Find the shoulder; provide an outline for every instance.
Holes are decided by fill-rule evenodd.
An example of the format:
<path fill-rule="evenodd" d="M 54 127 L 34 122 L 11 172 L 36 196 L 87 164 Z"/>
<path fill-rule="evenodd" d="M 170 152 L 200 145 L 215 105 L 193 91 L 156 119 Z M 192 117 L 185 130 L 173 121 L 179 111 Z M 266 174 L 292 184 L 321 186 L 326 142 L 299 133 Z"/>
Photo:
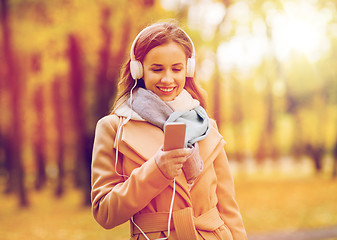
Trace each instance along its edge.
<path fill-rule="evenodd" d="M 226 143 L 222 135 L 219 131 L 217 123 L 215 119 L 210 118 L 210 124 L 211 132 L 212 132 L 214 133 L 210 135 L 212 135 L 219 140 L 225 144 Z"/>
<path fill-rule="evenodd" d="M 121 118 L 115 114 L 111 114 L 106 116 L 105 116 L 98 120 L 97 125 L 104 124 L 106 124 L 111 123 L 109 124 L 117 123 L 119 122 L 119 118 Z"/>
<path fill-rule="evenodd" d="M 199 143 L 200 156 L 205 162 L 211 159 L 215 159 L 214 157 L 218 156 L 219 152 L 224 150 L 225 141 L 224 140 L 221 134 L 219 133 L 217 125 L 215 120 L 211 119 L 210 120 L 210 127 L 209 132 L 206 138 L 197 143 Z"/>
<path fill-rule="evenodd" d="M 112 114 L 103 117 L 99 120 L 98 121 L 96 125 L 96 131 L 105 130 L 111 129 L 116 130 L 119 124 L 120 118 L 116 114 Z"/>
<path fill-rule="evenodd" d="M 216 128 L 214 129 L 218 130 L 217 124 L 215 120 L 211 118 L 210 119 L 210 123 L 211 127 Z"/>
<path fill-rule="evenodd" d="M 219 131 L 217 123 L 215 119 L 210 118 L 210 124 L 211 128 L 212 128 L 217 132 L 218 132 L 219 135 L 221 135 Z"/>

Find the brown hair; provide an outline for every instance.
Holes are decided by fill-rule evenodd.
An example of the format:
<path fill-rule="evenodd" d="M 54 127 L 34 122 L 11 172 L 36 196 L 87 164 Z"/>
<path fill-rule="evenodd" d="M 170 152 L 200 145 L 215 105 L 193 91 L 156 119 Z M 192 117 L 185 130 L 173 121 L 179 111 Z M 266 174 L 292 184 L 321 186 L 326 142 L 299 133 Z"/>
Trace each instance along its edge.
<path fill-rule="evenodd" d="M 136 42 L 134 47 L 134 51 L 135 59 L 142 63 L 147 53 L 152 49 L 156 47 L 170 42 L 171 41 L 175 42 L 182 46 L 185 52 L 187 58 L 190 58 L 192 55 L 193 48 L 191 43 L 186 35 L 175 23 L 169 22 L 163 22 L 159 23 L 156 23 L 146 28 L 143 32 L 138 38 Z M 124 102 L 126 101 L 135 82 L 131 75 L 130 68 L 130 59 L 128 59 L 123 66 L 121 70 L 121 77 L 118 84 L 118 92 L 116 100 L 114 104 L 113 109 L 114 110 Z M 186 77 L 186 80 L 184 88 L 190 93 L 193 98 L 197 99 L 202 107 L 206 108 L 206 101 L 203 95 L 203 90 L 198 86 L 194 80 L 194 77 Z M 138 79 L 137 82 L 136 88 L 141 87 L 145 88 L 145 85 L 143 79 Z"/>

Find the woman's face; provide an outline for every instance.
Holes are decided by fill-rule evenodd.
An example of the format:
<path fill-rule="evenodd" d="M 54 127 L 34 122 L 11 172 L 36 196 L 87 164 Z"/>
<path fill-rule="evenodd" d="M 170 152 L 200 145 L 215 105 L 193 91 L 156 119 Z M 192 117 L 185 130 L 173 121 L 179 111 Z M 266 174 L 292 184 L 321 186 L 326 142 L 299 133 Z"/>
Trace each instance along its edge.
<path fill-rule="evenodd" d="M 187 59 L 184 51 L 182 47 L 178 44 L 174 42 L 169 42 L 169 43 L 162 45 L 156 47 L 150 50 L 145 57 L 143 62 L 144 74 L 143 78 L 145 85 L 146 89 L 150 90 L 160 97 L 164 101 L 169 101 L 174 100 L 176 96 L 180 94 L 183 89 L 185 85 L 186 77 L 186 63 Z"/>

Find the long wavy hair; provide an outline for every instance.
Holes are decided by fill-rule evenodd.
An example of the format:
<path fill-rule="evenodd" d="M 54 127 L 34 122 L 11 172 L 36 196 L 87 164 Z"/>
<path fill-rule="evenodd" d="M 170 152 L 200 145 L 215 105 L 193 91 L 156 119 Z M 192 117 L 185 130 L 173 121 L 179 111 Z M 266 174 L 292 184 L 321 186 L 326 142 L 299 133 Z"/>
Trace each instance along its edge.
<path fill-rule="evenodd" d="M 152 49 L 158 46 L 166 44 L 172 41 L 182 46 L 185 52 L 187 58 L 186 59 L 191 57 L 193 49 L 191 43 L 188 38 L 185 34 L 175 23 L 171 22 L 159 22 L 161 23 L 156 23 L 146 28 L 144 32 L 139 36 L 135 44 L 134 49 L 135 59 L 143 63 L 145 57 L 148 52 Z M 121 70 L 121 74 L 120 79 L 118 83 L 118 90 L 117 97 L 114 103 L 112 112 L 116 109 L 129 98 L 130 92 L 136 81 L 132 78 L 130 70 L 130 57 L 124 64 Z M 196 77 L 186 77 L 186 80 L 184 88 L 190 93 L 193 98 L 197 99 L 202 107 L 206 108 L 206 101 L 204 95 L 204 90 L 199 86 L 197 84 L 194 79 Z M 138 79 L 137 84 L 135 88 L 141 87 L 145 88 L 144 79 Z"/>

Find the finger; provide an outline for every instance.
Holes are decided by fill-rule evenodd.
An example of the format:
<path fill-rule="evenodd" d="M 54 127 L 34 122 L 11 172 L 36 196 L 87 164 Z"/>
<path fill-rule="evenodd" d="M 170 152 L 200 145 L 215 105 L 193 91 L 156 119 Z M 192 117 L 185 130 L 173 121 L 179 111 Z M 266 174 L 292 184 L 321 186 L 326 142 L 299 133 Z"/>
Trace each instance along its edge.
<path fill-rule="evenodd" d="M 185 157 L 191 154 L 191 150 L 186 148 L 182 148 L 184 149 L 176 149 L 164 152 L 169 156 L 172 157 Z"/>
<path fill-rule="evenodd" d="M 179 164 L 183 165 L 187 160 L 187 157 L 179 157 L 175 158 L 172 158 L 172 163 L 176 165 Z"/>

